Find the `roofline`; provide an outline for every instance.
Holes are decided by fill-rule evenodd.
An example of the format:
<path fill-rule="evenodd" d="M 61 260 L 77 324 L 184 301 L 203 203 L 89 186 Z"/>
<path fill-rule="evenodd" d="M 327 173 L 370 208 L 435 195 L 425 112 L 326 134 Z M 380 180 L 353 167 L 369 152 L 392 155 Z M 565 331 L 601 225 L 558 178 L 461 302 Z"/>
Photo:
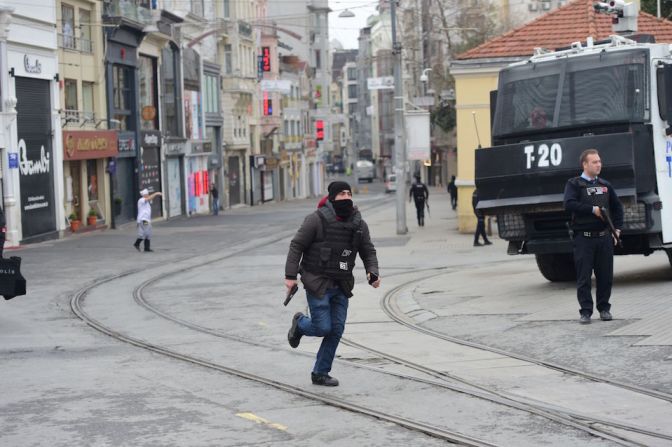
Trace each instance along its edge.
<path fill-rule="evenodd" d="M 482 74 L 496 73 L 504 67 L 517 62 L 521 62 L 527 60 L 530 56 L 522 56 L 518 57 L 486 58 L 471 59 L 467 60 L 455 60 L 450 63 L 450 73 L 454 76 L 471 75 L 479 73 Z"/>

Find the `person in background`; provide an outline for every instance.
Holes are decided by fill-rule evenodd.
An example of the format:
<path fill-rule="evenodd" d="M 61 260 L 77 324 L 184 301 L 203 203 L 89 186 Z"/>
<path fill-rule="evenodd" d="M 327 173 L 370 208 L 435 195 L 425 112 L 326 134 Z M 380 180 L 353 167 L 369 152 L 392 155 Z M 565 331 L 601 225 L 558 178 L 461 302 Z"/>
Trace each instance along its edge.
<path fill-rule="evenodd" d="M 429 193 L 426 185 L 422 183 L 420 175 L 416 173 L 415 181 L 412 185 L 411 184 L 409 202 L 411 198 L 414 200 L 417 214 L 418 226 L 423 227 L 424 225 L 424 214 L 425 204 L 428 199 Z"/>
<path fill-rule="evenodd" d="M 472 196 L 472 206 L 475 214 L 477 218 L 477 225 L 476 230 L 474 236 L 474 241 L 473 246 L 491 245 L 493 243 L 488 240 L 487 235 L 485 229 L 485 217 L 482 211 L 477 209 L 477 205 L 479 200 L 478 189 L 475 189 Z M 479 236 L 483 237 L 483 245 L 479 241 Z"/>
<path fill-rule="evenodd" d="M 220 206 L 218 189 L 216 188 L 215 183 L 211 183 L 210 193 L 212 197 L 212 209 L 213 215 L 218 215 L 219 210 Z"/>
<path fill-rule="evenodd" d="M 453 174 L 450 181 L 447 186 L 447 191 L 449 192 L 450 196 L 452 209 L 455 210 L 457 205 L 457 189 L 455 181 L 456 181 L 456 178 Z"/>
<path fill-rule="evenodd" d="M 152 235 L 151 216 L 151 201 L 158 196 L 162 196 L 162 192 L 149 193 L 148 189 L 144 188 L 140 193 L 142 197 L 137 201 L 137 225 L 138 233 L 137 238 L 133 246 L 140 252 L 140 244 L 144 239 L 144 252 L 152 252 L 150 245 L 150 240 Z"/>

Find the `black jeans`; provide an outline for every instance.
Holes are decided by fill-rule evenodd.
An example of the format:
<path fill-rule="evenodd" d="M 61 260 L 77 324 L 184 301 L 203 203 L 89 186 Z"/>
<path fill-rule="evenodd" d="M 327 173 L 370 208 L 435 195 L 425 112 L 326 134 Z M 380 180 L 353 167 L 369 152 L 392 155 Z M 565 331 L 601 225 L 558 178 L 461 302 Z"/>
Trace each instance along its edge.
<path fill-rule="evenodd" d="M 421 218 L 424 218 L 425 201 L 423 200 L 414 200 L 417 213 L 417 218 L 419 222 Z"/>
<path fill-rule="evenodd" d="M 580 314 L 593 315 L 593 301 L 591 291 L 591 278 L 594 270 L 596 280 L 596 307 L 598 311 L 610 311 L 609 301 L 613 282 L 613 258 L 614 244 L 611 236 L 608 231 L 604 237 L 585 237 L 582 232 L 577 232 L 574 241 L 574 257 L 577 279 L 577 296 L 580 306 Z"/>
<path fill-rule="evenodd" d="M 479 241 L 479 236 L 482 236 L 484 242 L 488 241 L 487 235 L 485 229 L 485 217 L 483 216 L 477 216 L 477 225 L 476 230 L 474 236 L 474 241 L 475 243 Z"/>

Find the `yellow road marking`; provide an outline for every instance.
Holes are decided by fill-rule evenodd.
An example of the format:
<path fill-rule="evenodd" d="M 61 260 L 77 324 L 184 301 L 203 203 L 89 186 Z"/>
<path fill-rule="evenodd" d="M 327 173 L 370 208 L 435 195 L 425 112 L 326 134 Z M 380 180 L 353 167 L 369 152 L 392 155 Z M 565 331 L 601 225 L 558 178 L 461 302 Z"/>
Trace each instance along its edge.
<path fill-rule="evenodd" d="M 237 413 L 236 416 L 273 428 L 279 430 L 286 431 L 288 427 L 281 424 L 271 422 L 254 414 L 250 412 Z"/>

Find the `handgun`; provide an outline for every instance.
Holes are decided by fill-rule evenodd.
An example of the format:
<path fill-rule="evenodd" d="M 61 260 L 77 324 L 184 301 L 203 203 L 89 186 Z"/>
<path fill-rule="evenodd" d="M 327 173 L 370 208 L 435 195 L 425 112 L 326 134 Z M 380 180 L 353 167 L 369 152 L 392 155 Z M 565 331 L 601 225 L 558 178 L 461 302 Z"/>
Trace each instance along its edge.
<path fill-rule="evenodd" d="M 298 285 L 296 284 L 294 284 L 287 294 L 287 295 L 284 301 L 284 306 L 287 306 L 288 304 L 291 300 L 298 290 Z"/>

